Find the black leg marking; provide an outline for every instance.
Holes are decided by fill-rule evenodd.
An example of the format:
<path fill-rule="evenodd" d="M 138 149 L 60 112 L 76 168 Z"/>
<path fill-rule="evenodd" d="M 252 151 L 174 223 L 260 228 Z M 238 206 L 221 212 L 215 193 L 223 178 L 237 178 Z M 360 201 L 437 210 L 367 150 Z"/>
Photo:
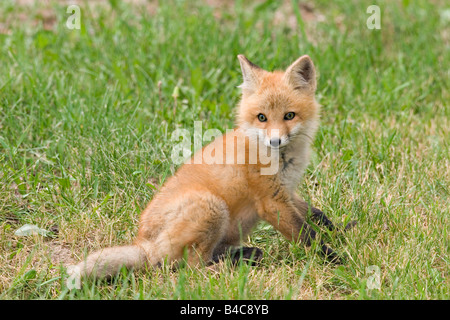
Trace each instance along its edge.
<path fill-rule="evenodd" d="M 324 255 L 326 259 L 332 263 L 338 264 L 342 263 L 338 255 L 330 248 L 326 245 L 325 244 L 323 240 L 320 241 L 320 242 L 322 254 Z M 310 246 L 312 241 L 316 239 L 316 233 L 313 229 L 309 228 L 307 232 L 306 239 L 305 238 L 306 245 Z"/>
<path fill-rule="evenodd" d="M 344 231 L 348 231 L 349 230 L 355 226 L 356 226 L 357 222 L 356 220 L 354 220 L 350 221 L 344 228 Z"/>
<path fill-rule="evenodd" d="M 329 229 L 331 231 L 335 229 L 335 227 L 332 222 L 328 218 L 322 211 L 316 208 L 311 206 L 311 214 L 312 212 L 311 218 L 319 224 L 323 225 Z"/>
<path fill-rule="evenodd" d="M 326 246 L 322 241 L 321 244 L 321 248 L 322 252 L 328 261 L 335 264 L 342 264 L 342 262 L 338 255 L 330 248 Z"/>
<path fill-rule="evenodd" d="M 261 249 L 254 247 L 243 247 L 236 249 L 231 252 L 231 256 L 232 262 L 237 264 L 241 260 L 247 263 L 252 266 L 257 265 L 260 260 L 261 260 L 263 256 L 263 252 Z"/>
<path fill-rule="evenodd" d="M 231 264 L 235 265 L 242 261 L 252 266 L 257 265 L 263 256 L 263 252 L 261 249 L 254 247 L 239 247 L 241 248 L 231 249 L 226 253 L 214 256 L 212 262 L 217 263 L 228 258 L 231 259 Z"/>
<path fill-rule="evenodd" d="M 311 214 L 312 212 L 311 218 L 319 224 L 323 225 L 329 229 L 331 231 L 333 231 L 336 227 L 321 210 L 311 206 Z M 357 221 L 353 220 L 352 219 L 343 229 L 342 227 L 342 223 L 337 225 L 337 229 L 345 231 L 347 231 L 354 227 L 357 223 Z"/>

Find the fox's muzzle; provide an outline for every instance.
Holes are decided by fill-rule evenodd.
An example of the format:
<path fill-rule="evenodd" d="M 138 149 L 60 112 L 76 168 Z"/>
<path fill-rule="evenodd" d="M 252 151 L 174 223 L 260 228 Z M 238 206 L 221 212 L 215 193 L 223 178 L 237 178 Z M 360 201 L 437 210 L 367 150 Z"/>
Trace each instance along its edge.
<path fill-rule="evenodd" d="M 273 147 L 279 147 L 281 143 L 281 139 L 279 138 L 271 138 L 270 141 L 270 145 Z"/>

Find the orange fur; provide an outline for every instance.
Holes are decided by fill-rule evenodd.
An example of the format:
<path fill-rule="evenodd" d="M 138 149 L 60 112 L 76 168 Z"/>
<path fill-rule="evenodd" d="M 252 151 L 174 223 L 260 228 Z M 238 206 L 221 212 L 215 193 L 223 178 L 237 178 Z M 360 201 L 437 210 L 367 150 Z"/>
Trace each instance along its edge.
<path fill-rule="evenodd" d="M 142 257 L 145 256 L 147 265 L 156 266 L 166 260 L 170 262 L 180 260 L 186 251 L 189 263 L 207 262 L 234 246 L 238 246 L 242 238 L 248 234 L 259 219 L 267 220 L 290 241 L 305 240 L 306 244 L 315 236 L 304 220 L 309 206 L 296 195 L 295 190 L 308 163 L 310 146 L 318 124 L 319 107 L 314 96 L 316 85 L 314 65 L 308 56 L 303 56 L 296 61 L 284 72 L 280 71 L 270 72 L 263 70 L 240 55 L 239 58 L 244 78 L 242 98 L 237 109 L 236 130 L 213 141 L 208 147 L 217 151 L 221 145 L 223 151 L 234 136 L 244 140 L 243 148 L 233 147 L 234 157 L 224 151 L 223 164 L 183 164 L 173 177 L 169 178 L 141 215 L 138 234 L 133 244 L 135 251 L 123 247 L 124 252 L 130 252 L 130 257 L 122 253 L 122 263 L 129 267 L 134 256 L 136 267 L 142 266 Z M 107 248 L 104 255 L 95 253 L 79 264 L 83 274 L 102 276 L 112 276 L 122 264 L 112 257 L 118 256 L 116 247 L 109 255 Z M 257 159 L 256 163 L 249 163 L 250 151 L 259 142 L 263 142 L 263 147 L 271 150 L 270 139 L 280 138 L 281 144 L 278 150 L 281 156 L 277 158 L 279 169 L 275 174 L 263 175 L 261 170 L 268 166 Z M 246 158 L 246 163 L 235 163 L 238 156 Z M 295 116 L 289 120 L 285 119 L 287 112 L 294 112 Z M 261 122 L 258 118 L 258 114 L 264 114 L 268 121 Z M 226 159 L 230 157 L 235 160 L 233 164 L 227 164 Z M 199 152 L 204 155 L 206 146 Z M 113 266 L 107 268 L 108 262 Z"/>

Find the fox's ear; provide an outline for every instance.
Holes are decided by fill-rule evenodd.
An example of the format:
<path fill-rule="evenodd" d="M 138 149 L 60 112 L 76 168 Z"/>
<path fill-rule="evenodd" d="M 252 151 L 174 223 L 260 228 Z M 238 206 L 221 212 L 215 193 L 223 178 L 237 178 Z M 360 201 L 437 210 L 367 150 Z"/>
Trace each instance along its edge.
<path fill-rule="evenodd" d="M 243 91 L 248 93 L 252 93 L 256 90 L 259 85 L 260 81 L 259 81 L 261 74 L 264 70 L 250 61 L 243 55 L 241 54 L 237 56 L 240 62 L 243 78 L 243 83 L 239 86 Z"/>
<path fill-rule="evenodd" d="M 308 55 L 303 55 L 287 68 L 284 76 L 285 80 L 297 90 L 303 91 L 306 93 L 314 93 L 316 89 L 316 77 L 315 68 L 313 63 L 311 59 Z"/>

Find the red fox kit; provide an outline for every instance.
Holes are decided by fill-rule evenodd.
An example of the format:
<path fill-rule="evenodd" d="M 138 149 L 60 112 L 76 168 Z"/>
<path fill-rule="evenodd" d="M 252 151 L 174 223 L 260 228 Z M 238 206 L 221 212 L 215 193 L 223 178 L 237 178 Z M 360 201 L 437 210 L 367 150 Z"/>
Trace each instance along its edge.
<path fill-rule="evenodd" d="M 172 262 L 187 257 L 187 263 L 211 262 L 218 261 L 223 255 L 240 253 L 241 257 L 261 258 L 262 252 L 256 248 L 238 248 L 241 239 L 247 235 L 259 219 L 265 220 L 290 241 L 303 241 L 307 246 L 315 237 L 315 232 L 306 222 L 306 215 L 310 210 L 313 219 L 332 229 L 333 225 L 321 211 L 310 206 L 296 195 L 296 188 L 308 163 L 311 142 L 318 126 L 319 106 L 315 99 L 316 81 L 315 67 L 309 56 L 304 55 L 289 66 L 286 71 L 268 72 L 255 65 L 242 55 L 238 55 L 243 75 L 242 97 L 237 110 L 237 125 L 233 132 L 226 134 L 198 152 L 200 156 L 206 156 L 206 150 L 223 150 L 223 159 L 230 158 L 225 144 L 231 140 L 243 138 L 245 142 L 233 157 L 241 155 L 248 158 L 255 145 L 279 156 L 270 158 L 277 163 L 277 171 L 270 174 L 263 174 L 262 170 L 268 167 L 260 161 L 240 163 L 227 161 L 212 164 L 198 163 L 182 165 L 175 175 L 169 178 L 141 215 L 138 234 L 132 245 L 107 248 L 89 255 L 86 260 L 73 267 L 69 272 L 101 277 L 111 277 L 122 267 L 137 269 L 147 266 L 159 266 L 163 261 Z M 324 254 L 334 261 L 338 260 L 337 255 L 322 242 L 321 247 Z"/>

